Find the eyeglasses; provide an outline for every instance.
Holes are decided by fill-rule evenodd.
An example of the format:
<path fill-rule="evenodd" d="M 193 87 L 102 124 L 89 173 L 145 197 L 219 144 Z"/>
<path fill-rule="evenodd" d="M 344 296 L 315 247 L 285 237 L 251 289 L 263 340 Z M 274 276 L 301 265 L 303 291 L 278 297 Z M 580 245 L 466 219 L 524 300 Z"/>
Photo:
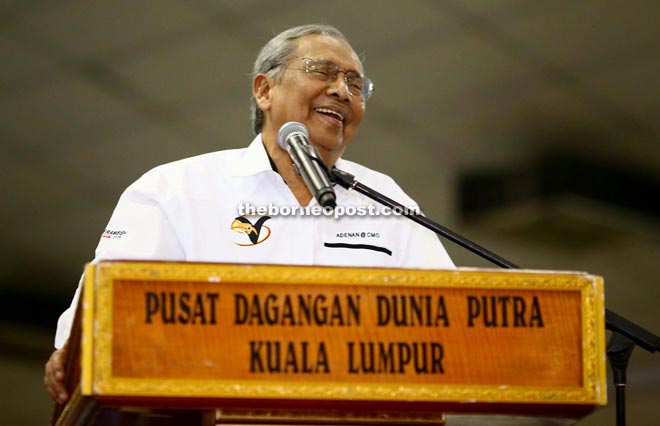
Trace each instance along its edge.
<path fill-rule="evenodd" d="M 335 81 L 341 71 L 344 75 L 344 80 L 349 91 L 354 96 L 359 96 L 366 100 L 370 97 L 374 90 L 374 84 L 369 78 L 354 71 L 345 71 L 340 69 L 338 65 L 330 61 L 322 59 L 300 58 L 305 64 L 304 68 L 294 68 L 303 70 L 314 79 L 322 81 Z"/>

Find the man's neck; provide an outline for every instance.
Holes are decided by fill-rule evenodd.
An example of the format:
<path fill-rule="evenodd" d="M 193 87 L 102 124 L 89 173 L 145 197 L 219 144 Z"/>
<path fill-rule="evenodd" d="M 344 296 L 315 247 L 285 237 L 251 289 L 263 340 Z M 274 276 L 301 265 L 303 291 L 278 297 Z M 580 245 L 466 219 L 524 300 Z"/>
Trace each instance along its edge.
<path fill-rule="evenodd" d="M 286 184 L 289 188 L 300 205 L 304 206 L 308 205 L 312 198 L 312 195 L 301 176 L 295 170 L 292 159 L 286 151 L 279 147 L 276 138 L 270 137 L 266 134 L 262 134 L 262 140 L 265 148 L 271 160 L 275 165 L 278 172 Z"/>

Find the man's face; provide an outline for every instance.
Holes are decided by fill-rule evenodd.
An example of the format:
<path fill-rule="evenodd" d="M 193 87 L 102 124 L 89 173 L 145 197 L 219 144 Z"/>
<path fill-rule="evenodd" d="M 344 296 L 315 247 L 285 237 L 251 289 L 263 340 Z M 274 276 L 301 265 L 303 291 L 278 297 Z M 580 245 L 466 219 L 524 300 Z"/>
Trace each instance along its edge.
<path fill-rule="evenodd" d="M 304 61 L 299 58 L 323 59 L 335 63 L 343 71 L 361 71 L 359 59 L 350 46 L 342 40 L 320 35 L 311 35 L 300 38 L 297 42 L 297 48 L 290 61 L 282 72 L 280 82 L 275 84 L 272 90 L 270 108 L 267 114 L 270 127 L 276 131 L 286 122 L 295 121 L 302 123 L 307 127 L 310 135 L 310 142 L 322 153 L 333 153 L 339 156 L 358 129 L 365 110 L 365 102 L 362 97 L 351 94 L 344 81 L 344 73 L 340 72 L 335 80 L 320 81 L 306 74 Z"/>

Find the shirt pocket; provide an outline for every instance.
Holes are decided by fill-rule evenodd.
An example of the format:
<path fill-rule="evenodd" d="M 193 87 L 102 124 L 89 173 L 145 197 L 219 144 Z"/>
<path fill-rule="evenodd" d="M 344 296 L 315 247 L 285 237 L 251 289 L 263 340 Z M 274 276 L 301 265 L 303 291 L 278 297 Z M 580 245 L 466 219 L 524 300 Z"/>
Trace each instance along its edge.
<path fill-rule="evenodd" d="M 401 256 L 401 243 L 396 233 L 379 220 L 366 220 L 340 221 L 326 229 L 319 241 L 321 256 L 320 260 L 324 264 L 339 266 L 388 267 L 396 267 Z"/>

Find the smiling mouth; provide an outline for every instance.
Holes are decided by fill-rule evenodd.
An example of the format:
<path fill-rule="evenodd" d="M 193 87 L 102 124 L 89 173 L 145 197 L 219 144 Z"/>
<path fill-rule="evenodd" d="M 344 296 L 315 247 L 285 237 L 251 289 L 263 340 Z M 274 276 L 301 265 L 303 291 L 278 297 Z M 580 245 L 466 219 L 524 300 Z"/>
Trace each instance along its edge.
<path fill-rule="evenodd" d="M 313 110 L 319 113 L 333 118 L 338 120 L 343 123 L 345 118 L 342 114 L 333 110 L 325 108 L 316 108 Z"/>

